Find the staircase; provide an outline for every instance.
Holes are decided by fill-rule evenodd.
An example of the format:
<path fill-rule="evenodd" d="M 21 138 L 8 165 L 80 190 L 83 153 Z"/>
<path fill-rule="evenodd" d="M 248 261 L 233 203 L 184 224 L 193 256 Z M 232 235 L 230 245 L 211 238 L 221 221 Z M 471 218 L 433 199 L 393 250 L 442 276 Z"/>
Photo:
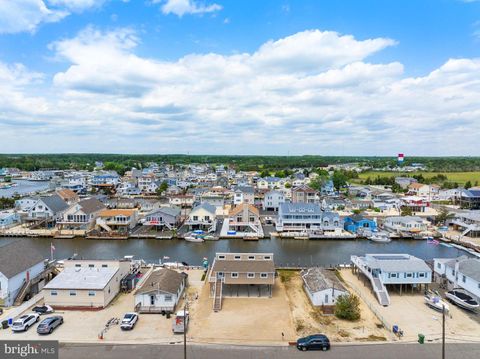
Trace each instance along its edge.
<path fill-rule="evenodd" d="M 111 232 L 112 230 L 106 223 L 102 218 L 97 218 L 97 222 L 96 220 L 97 225 L 98 225 L 104 229 L 108 232 Z"/>
<path fill-rule="evenodd" d="M 217 278 L 214 287 L 214 291 L 213 308 L 214 312 L 217 312 L 221 310 L 222 304 L 222 296 L 223 286 L 223 282 L 222 278 Z"/>
<path fill-rule="evenodd" d="M 376 295 L 379 302 L 382 306 L 388 306 L 390 303 L 390 298 L 387 290 L 380 277 L 372 275 L 372 269 L 366 266 L 360 257 L 356 256 L 352 256 L 351 259 L 354 264 L 370 281 L 373 289 Z"/>
<path fill-rule="evenodd" d="M 14 305 L 17 306 L 21 305 L 23 302 L 27 293 L 29 293 L 31 286 L 32 282 L 31 280 L 27 281 L 25 280 L 16 298 L 15 297 Z"/>

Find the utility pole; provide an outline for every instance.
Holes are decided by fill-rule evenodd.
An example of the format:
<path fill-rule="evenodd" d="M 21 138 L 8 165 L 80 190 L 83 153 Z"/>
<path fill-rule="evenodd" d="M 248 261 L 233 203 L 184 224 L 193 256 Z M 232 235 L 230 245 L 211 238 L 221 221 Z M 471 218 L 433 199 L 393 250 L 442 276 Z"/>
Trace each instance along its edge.
<path fill-rule="evenodd" d="M 184 314 L 183 325 L 184 344 L 184 359 L 187 359 L 187 339 L 186 335 L 187 331 L 187 317 L 188 303 L 186 295 L 185 296 Z"/>
<path fill-rule="evenodd" d="M 442 308 L 442 359 L 445 359 L 445 305 L 443 305 Z"/>

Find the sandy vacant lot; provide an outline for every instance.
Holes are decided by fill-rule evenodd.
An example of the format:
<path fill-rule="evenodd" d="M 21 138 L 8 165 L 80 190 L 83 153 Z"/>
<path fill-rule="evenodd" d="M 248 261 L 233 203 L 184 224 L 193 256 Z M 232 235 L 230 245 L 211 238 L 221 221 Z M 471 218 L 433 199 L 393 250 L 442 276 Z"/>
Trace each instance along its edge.
<path fill-rule="evenodd" d="M 419 333 L 425 335 L 427 341 L 433 341 L 440 340 L 442 331 L 441 314 L 425 305 L 422 293 L 410 294 L 412 293 L 403 293 L 401 296 L 397 293 L 389 291 L 391 303 L 387 308 L 380 305 L 372 291 L 369 282 L 365 286 L 349 269 L 342 270 L 341 274 L 345 281 L 361 295 L 389 324 L 389 326 L 396 324 L 404 331 L 404 336 L 401 341 L 416 341 Z M 451 304 L 450 305 L 450 316 L 447 317 L 446 324 L 446 336 L 447 340 L 472 340 L 472 338 L 478 339 L 480 331 L 480 325 L 477 321 L 473 319 L 473 315 Z"/>
<path fill-rule="evenodd" d="M 188 336 L 193 342 L 230 343 L 280 344 L 293 340 L 297 340 L 286 295 L 284 285 L 277 279 L 273 292 L 272 298 L 224 298 L 221 311 L 214 313 L 212 307 L 212 300 L 209 296 L 208 285 L 203 286 L 199 299 L 194 304 L 191 309 L 192 323 Z M 285 336 L 282 341 L 282 331 Z"/>
<path fill-rule="evenodd" d="M 363 301 L 361 301 L 361 320 L 353 322 L 341 320 L 332 315 L 323 315 L 320 309 L 313 307 L 303 288 L 303 282 L 298 271 L 288 271 L 284 277 L 290 307 L 298 336 L 308 335 L 314 333 L 322 333 L 328 335 L 330 340 L 340 342 L 363 341 L 379 341 L 386 340 L 388 334 L 374 314 L 370 311 Z"/>

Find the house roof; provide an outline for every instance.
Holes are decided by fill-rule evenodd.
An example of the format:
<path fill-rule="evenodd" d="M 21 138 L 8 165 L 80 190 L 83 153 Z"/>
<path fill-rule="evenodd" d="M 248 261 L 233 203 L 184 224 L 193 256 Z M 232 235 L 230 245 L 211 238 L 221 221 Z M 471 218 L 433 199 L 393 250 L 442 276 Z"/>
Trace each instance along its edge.
<path fill-rule="evenodd" d="M 101 212 L 100 213 L 100 217 L 109 217 L 122 215 L 127 217 L 133 215 L 133 213 L 136 211 L 132 209 L 108 209 Z"/>
<path fill-rule="evenodd" d="M 302 278 L 305 284 L 309 289 L 313 293 L 327 289 L 334 288 L 343 291 L 347 291 L 346 289 L 336 275 L 334 271 L 322 268 L 317 267 L 313 267 L 306 270 L 302 271 Z"/>
<path fill-rule="evenodd" d="M 425 184 L 414 182 L 412 183 L 408 186 L 408 187 L 412 189 L 417 189 L 417 190 L 423 187 L 424 185 L 425 187 Z"/>
<path fill-rule="evenodd" d="M 229 216 L 233 216 L 236 215 L 244 210 L 245 207 L 248 207 L 248 211 L 249 211 L 255 214 L 255 215 L 259 216 L 259 210 L 254 206 L 250 204 L 244 203 L 243 203 L 236 206 L 230 211 Z"/>
<path fill-rule="evenodd" d="M 418 258 L 407 254 L 366 254 L 363 258 L 368 264 L 372 268 L 381 268 L 382 271 L 389 272 L 431 272 L 430 267 L 426 264 L 424 260 Z"/>
<path fill-rule="evenodd" d="M 459 272 L 477 281 L 478 282 L 480 282 L 480 260 L 478 259 L 470 258 L 465 260 L 464 260 L 459 263 Z"/>
<path fill-rule="evenodd" d="M 307 185 L 302 185 L 300 186 L 299 186 L 292 188 L 292 192 L 302 192 L 313 193 L 317 193 L 317 191 Z"/>
<path fill-rule="evenodd" d="M 44 261 L 45 257 L 41 253 L 37 251 L 32 242 L 24 240 L 17 240 L 0 247 L 0 271 L 6 278 L 11 278 L 39 263 Z"/>
<path fill-rule="evenodd" d="M 157 213 L 161 213 L 169 215 L 174 217 L 180 215 L 181 211 L 180 208 L 174 206 L 170 207 L 164 206 L 166 207 L 161 207 L 152 211 L 146 215 L 149 216 L 153 215 Z"/>
<path fill-rule="evenodd" d="M 81 201 L 77 204 L 81 206 L 82 210 L 85 214 L 90 214 L 94 213 L 103 209 L 105 209 L 105 207 L 102 202 L 95 198 L 90 198 Z"/>
<path fill-rule="evenodd" d="M 237 186 L 235 190 L 235 192 L 241 191 L 239 192 L 245 193 L 254 194 L 254 188 L 250 186 Z"/>
<path fill-rule="evenodd" d="M 149 276 L 137 290 L 135 294 L 141 294 L 159 290 L 165 292 L 173 294 L 177 293 L 183 281 L 188 275 L 184 273 L 180 273 L 170 269 L 162 268 L 158 268 L 154 270 Z"/>
<path fill-rule="evenodd" d="M 283 203 L 279 205 L 281 210 L 285 215 L 285 213 L 294 214 L 301 213 L 316 214 L 320 215 L 321 214 L 321 210 L 320 205 L 316 204 L 308 203 Z"/>
<path fill-rule="evenodd" d="M 248 272 L 267 273 L 271 273 L 275 272 L 275 268 L 273 259 L 269 260 L 231 260 L 221 259 L 215 258 L 212 268 L 212 272 L 233 272 L 244 273 Z"/>
<path fill-rule="evenodd" d="M 103 290 L 119 269 L 118 267 L 98 268 L 83 267 L 81 268 L 73 267 L 66 268 L 43 288 L 47 289 L 67 289 L 76 290 Z"/>
<path fill-rule="evenodd" d="M 216 208 L 215 206 L 208 203 L 209 202 L 205 202 L 201 204 L 192 209 L 192 211 L 190 212 L 190 216 L 194 211 L 201 209 L 204 209 L 209 212 L 215 214 L 216 212 Z"/>
<path fill-rule="evenodd" d="M 76 193 L 69 189 L 59 189 L 55 191 L 62 199 L 66 201 L 71 200 L 77 199 L 78 197 L 78 195 Z"/>
<path fill-rule="evenodd" d="M 59 195 L 55 194 L 47 197 L 40 197 L 40 200 L 51 210 L 55 213 L 61 212 L 69 207 L 67 203 L 66 203 Z"/>

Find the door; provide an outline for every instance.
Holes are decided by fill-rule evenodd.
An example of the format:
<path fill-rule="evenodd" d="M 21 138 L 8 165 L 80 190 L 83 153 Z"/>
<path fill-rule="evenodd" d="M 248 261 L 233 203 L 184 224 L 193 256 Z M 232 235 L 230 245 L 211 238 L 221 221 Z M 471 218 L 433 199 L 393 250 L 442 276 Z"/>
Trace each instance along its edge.
<path fill-rule="evenodd" d="M 153 306 L 155 305 L 155 297 L 156 296 L 152 295 L 150 297 L 150 305 Z"/>
<path fill-rule="evenodd" d="M 26 273 L 26 282 L 29 282 L 30 278 L 30 274 L 28 270 Z"/>

